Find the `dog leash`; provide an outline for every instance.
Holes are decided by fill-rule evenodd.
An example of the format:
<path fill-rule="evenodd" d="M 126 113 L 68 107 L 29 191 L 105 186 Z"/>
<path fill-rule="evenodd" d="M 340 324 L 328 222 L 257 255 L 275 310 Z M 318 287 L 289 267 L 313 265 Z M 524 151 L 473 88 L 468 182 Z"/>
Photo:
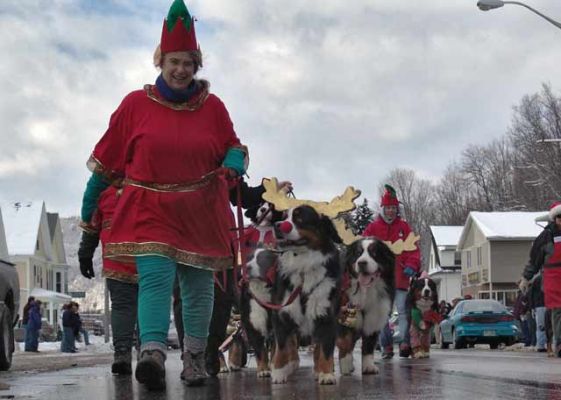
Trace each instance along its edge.
<path fill-rule="evenodd" d="M 283 304 L 278 304 L 272 303 L 262 300 L 254 294 L 251 290 L 248 284 L 248 292 L 253 299 L 260 305 L 265 308 L 278 311 L 288 306 L 294 302 L 302 292 L 302 286 L 298 286 L 290 295 L 286 302 Z"/>

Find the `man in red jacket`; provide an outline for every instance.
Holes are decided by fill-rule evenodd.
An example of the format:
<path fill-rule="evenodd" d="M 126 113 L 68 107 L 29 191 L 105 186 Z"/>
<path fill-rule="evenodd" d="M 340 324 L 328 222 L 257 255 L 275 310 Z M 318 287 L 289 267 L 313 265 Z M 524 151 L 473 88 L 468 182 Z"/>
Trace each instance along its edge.
<path fill-rule="evenodd" d="M 410 280 L 420 269 L 420 252 L 418 246 L 413 250 L 405 250 L 400 246 L 395 244 L 400 240 L 405 241 L 413 233 L 408 223 L 399 216 L 399 202 L 394 189 L 389 185 L 385 185 L 385 191 L 381 199 L 381 211 L 377 218 L 367 226 L 362 235 L 366 237 L 375 237 L 389 244 L 396 256 L 395 273 L 395 282 L 396 290 L 394 303 L 397 309 L 400 340 L 400 357 L 409 357 L 410 353 L 409 336 L 409 317 L 406 303 Z M 384 359 L 389 359 L 393 357 L 393 339 L 388 325 L 387 324 L 380 338 Z"/>

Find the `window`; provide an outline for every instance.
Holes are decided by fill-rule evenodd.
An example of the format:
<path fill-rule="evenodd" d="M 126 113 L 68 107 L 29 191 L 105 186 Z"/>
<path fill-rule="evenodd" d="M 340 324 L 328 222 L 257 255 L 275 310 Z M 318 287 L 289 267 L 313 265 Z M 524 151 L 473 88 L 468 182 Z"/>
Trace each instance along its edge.
<path fill-rule="evenodd" d="M 454 265 L 457 266 L 461 266 L 461 252 L 456 251 L 454 254 Z"/>
<path fill-rule="evenodd" d="M 56 292 L 62 293 L 62 276 L 61 272 L 56 272 L 55 284 L 55 288 Z"/>
<path fill-rule="evenodd" d="M 481 266 L 482 264 L 482 251 L 481 247 L 479 247 L 476 249 L 477 265 L 477 266 Z"/>
<path fill-rule="evenodd" d="M 471 250 L 468 250 L 466 256 L 467 254 L 467 261 L 466 259 L 467 268 L 471 268 L 472 264 L 471 255 Z"/>

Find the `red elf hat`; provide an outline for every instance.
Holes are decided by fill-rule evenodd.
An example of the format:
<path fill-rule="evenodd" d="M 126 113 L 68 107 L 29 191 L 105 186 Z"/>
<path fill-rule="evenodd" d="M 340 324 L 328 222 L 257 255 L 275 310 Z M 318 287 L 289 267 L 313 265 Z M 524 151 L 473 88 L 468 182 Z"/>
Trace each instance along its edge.
<path fill-rule="evenodd" d="M 171 6 L 167 17 L 164 21 L 162 31 L 160 46 L 162 53 L 166 53 L 178 51 L 195 51 L 199 50 L 196 38 L 194 22 L 194 18 L 190 14 L 183 0 L 175 0 Z"/>
<path fill-rule="evenodd" d="M 398 206 L 399 204 L 395 189 L 391 186 L 387 184 L 385 186 L 384 184 L 385 190 L 385 191 L 381 198 L 381 206 Z"/>

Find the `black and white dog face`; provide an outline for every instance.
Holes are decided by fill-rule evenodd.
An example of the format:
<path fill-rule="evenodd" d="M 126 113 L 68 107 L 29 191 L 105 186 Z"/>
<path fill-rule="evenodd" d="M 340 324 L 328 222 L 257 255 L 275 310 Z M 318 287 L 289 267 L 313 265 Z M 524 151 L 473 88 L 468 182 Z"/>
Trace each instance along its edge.
<path fill-rule="evenodd" d="M 363 238 L 354 242 L 349 247 L 347 252 L 346 261 L 347 269 L 352 278 L 357 279 L 361 287 L 368 288 L 381 279 L 389 283 L 393 283 L 394 279 L 395 256 L 388 246 L 378 239 L 372 238 Z"/>
<path fill-rule="evenodd" d="M 256 249 L 254 253 L 249 258 L 247 264 L 247 272 L 249 281 L 261 281 L 267 284 L 267 286 L 271 286 L 274 284 L 276 272 L 278 257 L 277 253 L 261 247 Z"/>
<path fill-rule="evenodd" d="M 286 216 L 285 213 L 274 210 L 274 206 L 267 202 L 263 202 L 263 203 L 256 207 L 250 208 L 245 212 L 245 216 L 249 218 L 255 226 L 260 227 L 272 227 L 275 222 L 283 220 Z"/>
<path fill-rule="evenodd" d="M 427 277 L 417 277 L 411 281 L 409 293 L 410 301 L 418 306 L 421 305 L 425 308 L 429 308 L 435 310 L 433 311 L 438 311 L 438 293 L 436 283 L 431 279 Z"/>
<path fill-rule="evenodd" d="M 333 243 L 342 243 L 342 242 L 333 224 L 329 217 L 319 214 L 312 206 L 303 205 L 289 210 L 286 218 L 282 221 L 275 223 L 275 236 L 280 247 L 294 247 L 305 246 L 315 250 L 324 250 Z"/>

